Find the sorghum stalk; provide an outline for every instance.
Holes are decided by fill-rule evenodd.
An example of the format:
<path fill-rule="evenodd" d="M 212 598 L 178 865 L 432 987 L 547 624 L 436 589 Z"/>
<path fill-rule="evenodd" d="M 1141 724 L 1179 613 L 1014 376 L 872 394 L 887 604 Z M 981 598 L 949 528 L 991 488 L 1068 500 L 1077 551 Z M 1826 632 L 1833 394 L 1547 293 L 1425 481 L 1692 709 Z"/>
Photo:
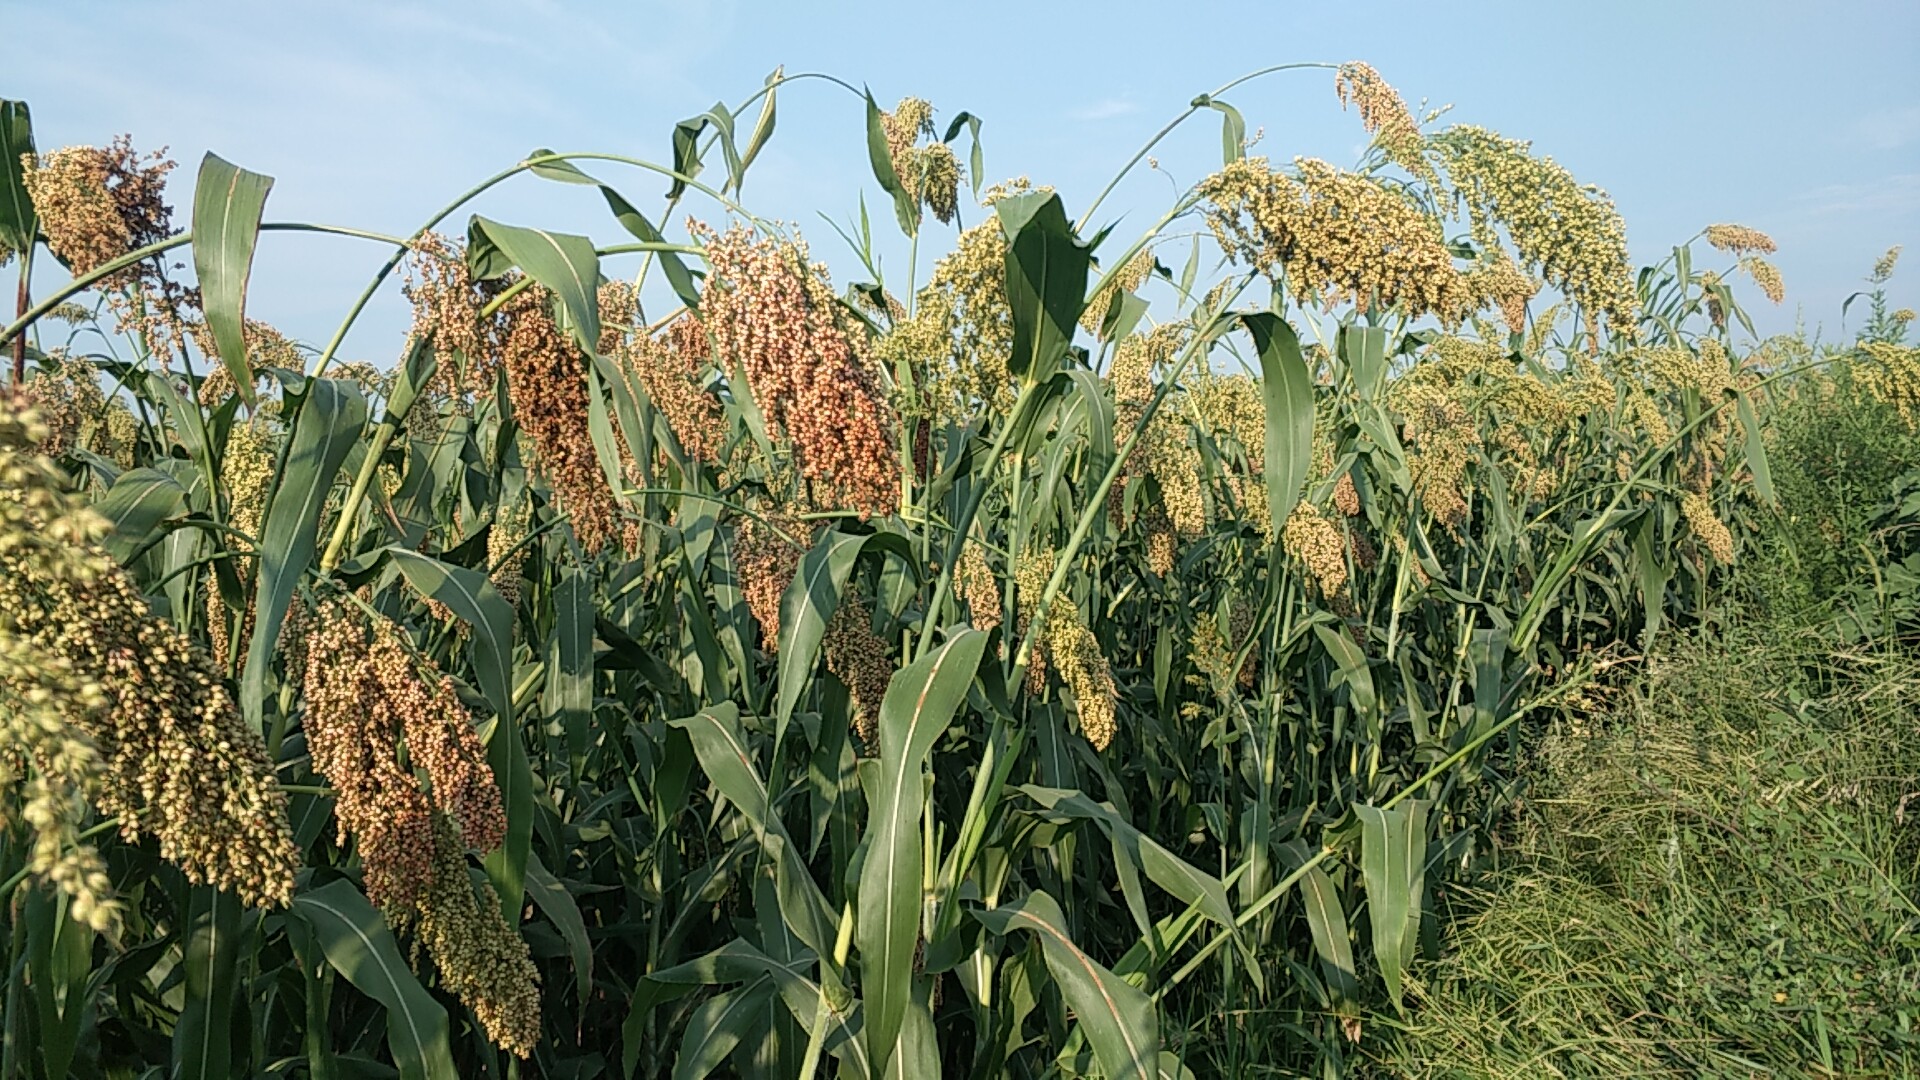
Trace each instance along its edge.
<path fill-rule="evenodd" d="M 17 292 L 16 319 L 24 319 L 30 306 L 30 275 L 35 244 L 30 242 L 21 254 Z M 13 359 L 11 388 L 17 390 L 24 384 L 25 372 L 25 349 L 26 343 L 24 334 L 17 334 L 12 343 Z"/>

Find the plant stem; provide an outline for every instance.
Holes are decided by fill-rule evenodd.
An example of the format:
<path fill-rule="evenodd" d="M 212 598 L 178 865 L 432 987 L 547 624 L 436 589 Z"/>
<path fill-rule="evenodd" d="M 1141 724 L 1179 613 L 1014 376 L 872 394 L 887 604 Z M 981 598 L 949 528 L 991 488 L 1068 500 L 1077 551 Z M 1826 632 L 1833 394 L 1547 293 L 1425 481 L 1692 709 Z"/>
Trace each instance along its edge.
<path fill-rule="evenodd" d="M 29 243 L 24 251 L 20 253 L 20 264 L 15 319 L 23 321 L 30 306 L 30 274 L 34 244 Z M 26 342 L 24 334 L 17 334 L 12 343 L 12 379 L 10 386 L 17 391 L 23 386 L 25 375 L 25 354 Z"/>

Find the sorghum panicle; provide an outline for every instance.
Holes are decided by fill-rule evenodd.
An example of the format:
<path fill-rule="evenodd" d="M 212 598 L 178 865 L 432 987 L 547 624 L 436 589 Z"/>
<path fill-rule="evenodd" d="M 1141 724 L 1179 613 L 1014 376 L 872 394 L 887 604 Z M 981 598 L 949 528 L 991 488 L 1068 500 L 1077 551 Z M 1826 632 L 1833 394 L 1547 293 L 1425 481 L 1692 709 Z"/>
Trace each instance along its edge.
<path fill-rule="evenodd" d="M 23 178 L 49 245 L 76 277 L 85 275 L 114 260 L 171 236 L 170 211 L 164 199 L 166 176 L 175 167 L 162 150 L 143 156 L 132 149 L 130 137 L 122 134 L 107 147 L 74 146 L 56 150 L 29 162 Z M 127 289 L 141 280 L 138 267 L 121 271 L 102 283 L 109 289 Z"/>
<path fill-rule="evenodd" d="M 1100 648 L 1098 640 L 1082 619 L 1078 606 L 1058 596 L 1048 612 L 1045 635 L 1053 663 L 1074 699 L 1082 733 L 1096 751 L 1104 751 L 1110 744 L 1117 730 L 1117 692 L 1108 662 Z"/>
<path fill-rule="evenodd" d="M 879 754 L 879 722 L 881 706 L 894 671 L 888 643 L 872 631 L 870 610 L 865 602 L 856 597 L 848 597 L 840 604 L 828 626 L 821 645 L 828 669 L 847 686 L 851 698 L 854 728 L 866 752 L 871 755 Z"/>
<path fill-rule="evenodd" d="M 961 556 L 954 570 L 954 590 L 957 597 L 968 605 L 970 624 L 976 630 L 990 632 L 1001 624 L 1003 617 L 1003 599 L 998 579 L 989 562 L 985 546 L 976 539 L 969 539 L 963 546 Z"/>
<path fill-rule="evenodd" d="M 539 1041 L 541 1010 L 539 976 L 526 941 L 503 917 L 498 896 L 489 884 L 474 882 L 467 863 L 467 843 L 458 827 L 446 813 L 433 813 L 426 853 L 427 868 L 417 904 L 397 916 L 401 925 L 410 928 L 430 954 L 446 988 L 473 1011 L 492 1044 L 522 1059 L 530 1058 Z"/>
<path fill-rule="evenodd" d="M 1784 284 L 1779 271 L 1773 264 L 1757 256 L 1749 256 L 1741 259 L 1739 264 L 1755 282 L 1769 301 L 1777 305 L 1783 302 L 1785 294 Z"/>
<path fill-rule="evenodd" d="M 0 629 L 65 680 L 101 691 L 90 700 L 41 698 L 41 704 L 57 706 L 67 726 L 97 750 L 102 767 L 92 796 L 102 814 L 119 818 L 123 837 L 154 836 L 162 857 L 178 865 L 190 880 L 232 891 L 252 906 L 286 903 L 300 859 L 287 818 L 287 804 L 259 734 L 245 725 L 207 655 L 170 622 L 156 617 L 132 581 L 97 541 L 107 530 L 99 517 L 74 510 L 59 493 L 29 480 L 51 475 L 27 453 L 8 450 L 4 468 L 24 481 L 6 497 L 5 538 L 0 540 Z M 65 548 L 58 557 L 49 557 L 53 545 Z"/>
<path fill-rule="evenodd" d="M 1736 558 L 1732 535 L 1726 524 L 1718 517 L 1707 497 L 1693 490 L 1683 494 L 1681 501 L 1682 514 L 1696 537 L 1711 556 L 1722 565 L 1731 565 Z"/>
<path fill-rule="evenodd" d="M 1297 178 L 1272 170 L 1265 158 L 1250 157 L 1234 162 L 1201 183 L 1200 190 L 1210 203 L 1206 221 L 1222 248 L 1242 264 L 1268 272 L 1283 270 L 1289 288 L 1302 296 L 1314 296 L 1327 307 L 1349 301 L 1364 313 L 1375 303 L 1402 307 L 1413 316 L 1431 314 L 1448 326 L 1458 325 L 1475 304 L 1465 278 L 1455 270 L 1441 224 L 1403 194 L 1363 175 L 1345 172 L 1316 159 L 1296 159 Z"/>
<path fill-rule="evenodd" d="M 553 295 L 536 285 L 505 304 L 507 319 L 503 355 L 515 418 L 533 442 L 537 467 L 552 485 L 581 545 L 591 552 L 602 550 L 621 530 L 619 507 L 590 435 L 585 360 L 575 342 L 557 325 L 552 310 Z"/>
<path fill-rule="evenodd" d="M 1282 535 L 1283 546 L 1287 553 L 1302 563 L 1322 596 L 1331 600 L 1345 598 L 1348 578 L 1345 543 L 1340 529 L 1333 520 L 1326 517 L 1312 503 L 1302 500 L 1290 515 Z"/>
<path fill-rule="evenodd" d="M 30 835 L 25 869 L 69 898 L 73 917 L 96 930 L 108 933 L 116 926 L 120 911 L 98 849 L 80 839 L 88 806 L 110 779 L 98 748 L 86 731 L 110 708 L 104 687 L 83 675 L 67 657 L 47 655 L 21 627 L 10 604 L 0 604 L 0 830 L 24 825 Z M 0 570 L 11 578 L 88 583 L 104 569 L 77 543 L 101 535 L 106 524 L 66 490 L 60 473 L 33 450 L 50 434 L 37 413 L 0 394 Z M 13 589 L 0 584 L 0 596 L 12 597 Z"/>
<path fill-rule="evenodd" d="M 625 376 L 639 386 L 663 417 L 689 458 L 697 463 L 717 462 L 726 434 L 724 410 L 720 400 L 706 389 L 703 378 L 711 348 L 699 319 L 690 312 L 673 321 L 659 337 L 639 335 L 621 345 L 612 355 Z"/>
<path fill-rule="evenodd" d="M 689 229 L 705 244 L 712 271 L 700 316 L 724 354 L 743 365 L 756 402 L 773 430 L 791 440 L 805 476 L 830 488 L 841 506 L 866 516 L 891 512 L 899 500 L 900 466 L 893 440 L 894 418 L 872 369 L 846 328 L 822 267 L 809 265 L 804 246 L 771 238 L 756 239 L 741 225 L 720 234 L 695 221 Z"/>
<path fill-rule="evenodd" d="M 743 517 L 735 529 L 734 566 L 745 601 L 762 630 L 763 646 L 769 654 L 777 653 L 780 639 L 780 607 L 785 591 L 792 581 L 812 533 L 806 523 L 785 515 L 776 515 L 777 526 L 801 542 L 797 545 L 783 538 L 766 523 L 751 517 Z"/>
<path fill-rule="evenodd" d="M 1639 308 L 1623 221 L 1609 197 L 1597 188 L 1583 185 L 1550 158 L 1533 158 L 1530 143 L 1507 139 L 1482 128 L 1462 124 L 1449 129 L 1433 139 L 1454 186 L 1454 197 L 1468 209 L 1475 236 L 1483 248 L 1498 248 L 1496 228 L 1503 225 L 1519 253 L 1521 263 L 1584 308 L 1590 332 L 1597 334 L 1601 317 L 1612 334 L 1631 338 Z"/>
<path fill-rule="evenodd" d="M 1343 108 L 1350 104 L 1356 106 L 1365 130 L 1376 136 L 1376 142 L 1391 160 L 1415 176 L 1431 181 L 1434 177 L 1432 165 L 1425 160 L 1420 126 L 1397 91 L 1385 81 L 1373 67 L 1363 62 L 1353 61 L 1341 65 L 1336 74 L 1336 91 Z"/>
<path fill-rule="evenodd" d="M 1705 227 L 1705 237 L 1710 246 L 1720 251 L 1736 255 L 1759 254 L 1773 254 L 1777 249 L 1775 242 L 1766 234 L 1758 230 L 1735 224 L 1716 224 Z"/>
<path fill-rule="evenodd" d="M 1016 618 L 1015 641 L 1024 641 L 1031 627 L 1033 615 L 1055 567 L 1057 554 L 1051 546 L 1023 551 L 1014 573 Z M 1045 690 L 1048 671 L 1047 635 L 1043 633 L 1036 635 L 1029 657 L 1023 685 L 1029 694 L 1039 694 Z"/>
<path fill-rule="evenodd" d="M 530 533 L 532 521 L 532 497 L 523 492 L 520 497 L 500 506 L 488 534 L 488 562 L 491 582 L 510 606 L 518 606 L 522 572 L 529 549 L 523 542 Z"/>
<path fill-rule="evenodd" d="M 453 814 L 467 840 L 484 851 L 499 846 L 506 824 L 500 798 L 471 717 L 447 677 L 417 661 L 401 640 L 401 629 L 383 618 L 372 619 L 348 601 L 324 600 L 303 629 L 305 730 L 315 769 L 334 787 L 340 843 L 354 837 L 361 857 L 368 899 L 385 908 L 402 911 L 420 900 L 434 846 L 433 813 Z M 431 787 L 424 791 L 413 770 L 424 771 Z"/>
<path fill-rule="evenodd" d="M 507 328 L 508 316 L 503 310 L 483 319 L 482 312 L 488 301 L 510 282 L 507 278 L 475 282 L 469 269 L 464 244 L 429 230 L 414 241 L 404 267 L 403 293 L 414 309 L 408 347 L 418 340 L 427 340 L 435 353 L 436 365 L 432 388 L 457 400 L 466 395 L 486 395 L 493 392 L 499 359 L 499 343 Z"/>

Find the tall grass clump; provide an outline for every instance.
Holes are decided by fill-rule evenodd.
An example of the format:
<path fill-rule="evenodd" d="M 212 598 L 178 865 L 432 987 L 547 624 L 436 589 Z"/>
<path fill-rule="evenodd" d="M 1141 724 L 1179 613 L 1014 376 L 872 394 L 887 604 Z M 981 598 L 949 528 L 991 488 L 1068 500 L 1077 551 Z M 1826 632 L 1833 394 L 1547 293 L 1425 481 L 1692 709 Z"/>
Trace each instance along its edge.
<path fill-rule="evenodd" d="M 1516 812 L 1510 867 L 1453 895 L 1445 956 L 1422 973 L 1410 1021 L 1387 1041 L 1382 1076 L 1906 1076 L 1920 1064 L 1920 724 L 1914 721 L 1920 665 L 1903 653 L 1838 649 L 1832 637 L 1765 626 L 1676 642 L 1650 664 L 1644 681 L 1615 693 L 1590 730 L 1560 732 L 1541 742 L 1524 808 Z"/>

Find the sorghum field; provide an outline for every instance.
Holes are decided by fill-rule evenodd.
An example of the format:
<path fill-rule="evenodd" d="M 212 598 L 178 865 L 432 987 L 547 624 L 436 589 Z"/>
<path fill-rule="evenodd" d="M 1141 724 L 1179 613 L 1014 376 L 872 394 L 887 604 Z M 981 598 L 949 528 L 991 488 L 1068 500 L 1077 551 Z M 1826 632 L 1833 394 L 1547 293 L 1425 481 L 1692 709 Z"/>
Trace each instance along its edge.
<path fill-rule="evenodd" d="M 1856 298 L 1866 328 L 1846 343 L 1755 338 L 1745 310 L 1784 295 L 1767 234 L 1717 223 L 1638 268 L 1611 200 L 1517 138 L 1414 114 L 1378 72 L 1359 62 L 1272 67 L 1197 98 L 1176 123 L 1220 125 L 1222 155 L 1153 222 L 1105 228 L 1100 200 L 1070 206 L 1041 179 L 987 183 L 975 117 L 851 91 L 881 200 L 843 237 L 869 273 L 835 283 L 793 226 L 756 218 L 742 185 L 788 93 L 853 90 L 798 75 L 677 126 L 660 159 L 535 151 L 446 204 L 406 237 L 273 218 L 270 178 L 211 155 L 186 172 L 130 141 L 67 148 L 18 101 L 0 102 L 0 257 L 19 273 L 0 426 L 0 965 L 6 1077 L 1175 1077 L 1311 1075 L 1912 1075 L 1920 1066 L 1920 540 L 1920 355 L 1888 294 L 1897 248 Z M 295 341 L 245 313 L 252 263 L 285 231 L 325 232 L 366 250 L 370 279 L 329 341 Z M 1253 78 L 1316 80 L 1371 145 L 1356 167 L 1252 155 L 1233 90 Z M 606 229 L 592 238 L 471 215 L 466 204 L 495 185 L 586 185 L 605 198 Z M 370 296 L 401 291 L 415 319 L 381 366 L 336 355 Z M 898 229 L 919 273 L 883 279 L 874 236 Z"/>

